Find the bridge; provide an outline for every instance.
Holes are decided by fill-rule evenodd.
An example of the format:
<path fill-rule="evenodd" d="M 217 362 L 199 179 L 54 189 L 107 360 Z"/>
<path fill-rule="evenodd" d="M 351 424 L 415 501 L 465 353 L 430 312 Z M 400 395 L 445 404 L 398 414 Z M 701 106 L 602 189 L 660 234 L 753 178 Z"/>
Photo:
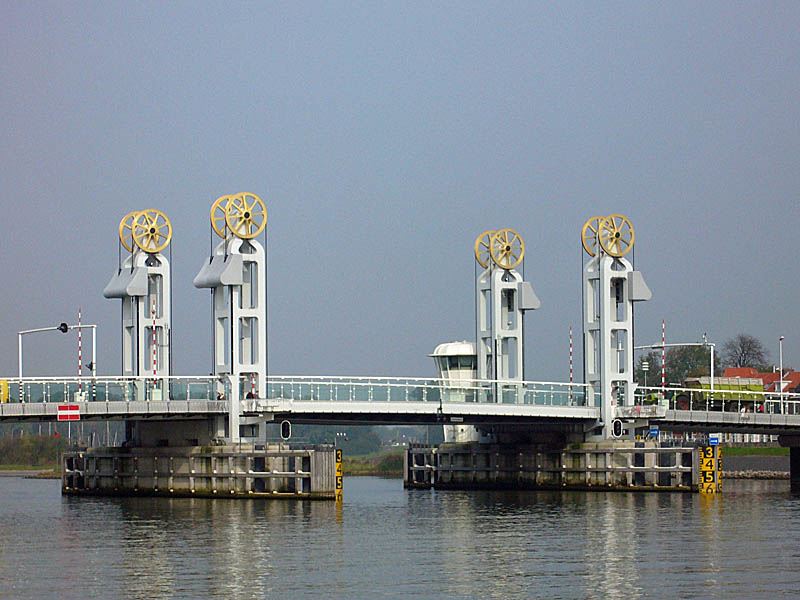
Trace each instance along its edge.
<path fill-rule="evenodd" d="M 240 416 L 323 424 L 393 424 L 397 425 L 440 424 L 501 425 L 568 427 L 597 422 L 602 413 L 590 386 L 580 383 L 494 380 L 476 380 L 455 384 L 448 379 L 399 377 L 335 377 L 274 375 L 267 380 L 265 398 L 246 397 L 249 381 L 240 378 L 237 403 Z M 183 419 L 227 415 L 231 410 L 232 387 L 230 378 L 169 376 L 155 379 L 143 377 L 49 378 L 8 378 L 9 399 L 0 405 L 0 421 L 56 421 L 60 404 L 69 403 L 79 406 L 81 420 L 162 419 Z M 615 419 L 647 419 L 670 431 L 747 433 L 777 435 L 800 435 L 800 395 L 728 390 L 715 394 L 695 388 L 637 387 L 633 406 L 615 406 Z"/>
<path fill-rule="evenodd" d="M 295 461 L 319 461 L 323 495 L 332 493 L 331 460 L 310 450 L 301 458 L 277 447 L 267 456 L 267 424 L 277 421 L 325 424 L 435 424 L 444 426 L 446 451 L 406 457 L 416 464 L 410 473 L 432 483 L 428 466 L 434 462 L 451 474 L 447 485 L 471 485 L 490 469 L 495 482 L 514 486 L 526 478 L 537 484 L 642 486 L 637 469 L 658 475 L 646 484 L 661 487 L 665 468 L 674 487 L 696 486 L 699 480 L 690 478 L 695 448 L 663 448 L 651 434 L 654 430 L 749 433 L 783 436 L 792 447 L 793 471 L 800 481 L 800 394 L 682 388 L 638 386 L 634 378 L 634 307 L 652 297 L 643 275 L 627 257 L 635 241 L 632 222 L 620 214 L 590 217 L 583 225 L 582 330 L 584 352 L 581 383 L 576 382 L 570 353 L 570 382 L 524 380 L 524 320 L 543 305 L 521 269 L 526 249 L 521 234 L 508 227 L 479 233 L 473 247 L 478 269 L 475 281 L 475 340 L 440 344 L 432 354 L 438 370 L 437 378 L 296 376 L 267 373 L 266 250 L 266 205 L 257 195 L 245 192 L 218 197 L 210 207 L 211 248 L 194 280 L 195 288 L 212 291 L 213 375 L 177 377 L 171 373 L 171 268 L 166 254 L 173 228 L 165 213 L 155 209 L 133 210 L 119 221 L 118 266 L 102 294 L 121 301 L 122 373 L 117 377 L 96 377 L 93 355 L 92 377 L 22 377 L 22 333 L 19 339 L 19 377 L 0 379 L 0 421 L 54 421 L 66 412 L 87 421 L 125 421 L 125 465 L 117 448 L 96 449 L 90 462 L 96 477 L 86 490 L 118 490 L 122 471 L 130 473 L 129 489 L 138 490 L 141 465 L 153 462 L 149 486 L 158 493 L 166 459 L 171 475 L 181 463 L 183 493 L 193 493 L 201 471 L 216 494 L 219 469 L 230 471 L 229 492 L 244 495 L 268 488 L 275 472 L 290 481 L 292 469 L 313 481 L 311 466 L 298 468 Z M 73 467 L 84 459 L 75 455 L 65 489 L 84 488 L 86 469 Z M 78 331 L 78 373 L 82 373 L 80 314 L 77 326 L 59 325 L 60 332 Z M 281 467 L 265 468 L 271 456 L 284 462 Z"/>

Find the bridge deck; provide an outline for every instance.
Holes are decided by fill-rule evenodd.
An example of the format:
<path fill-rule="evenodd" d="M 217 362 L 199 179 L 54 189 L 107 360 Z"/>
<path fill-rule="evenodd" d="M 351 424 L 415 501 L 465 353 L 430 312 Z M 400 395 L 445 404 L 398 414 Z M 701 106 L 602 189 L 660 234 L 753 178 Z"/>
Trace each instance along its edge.
<path fill-rule="evenodd" d="M 449 382 L 436 379 L 272 376 L 267 384 L 268 398 L 246 398 L 249 380 L 239 380 L 240 414 L 312 423 L 471 424 L 545 424 L 567 426 L 600 420 L 600 409 L 594 405 L 591 391 L 586 385 L 548 382 L 475 381 L 454 386 Z M 199 418 L 225 414 L 230 410 L 231 380 L 212 377 L 171 377 L 154 380 L 146 378 L 58 378 L 1 380 L 8 383 L 7 402 L 0 403 L 0 421 L 56 420 L 60 403 L 78 404 L 82 420 Z M 706 390 L 670 388 L 638 388 L 636 406 L 617 407 L 615 417 L 656 419 L 662 429 L 682 431 L 716 431 L 772 434 L 800 432 L 800 394 L 777 395 L 758 392 L 710 392 Z"/>

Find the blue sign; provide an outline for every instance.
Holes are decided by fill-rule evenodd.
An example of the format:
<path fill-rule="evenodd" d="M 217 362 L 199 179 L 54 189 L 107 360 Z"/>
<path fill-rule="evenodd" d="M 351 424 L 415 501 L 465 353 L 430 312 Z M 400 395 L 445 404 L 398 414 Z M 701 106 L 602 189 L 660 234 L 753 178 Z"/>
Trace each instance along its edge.
<path fill-rule="evenodd" d="M 718 446 L 720 442 L 720 439 L 718 434 L 710 434 L 708 440 L 709 445 L 712 446 Z"/>
<path fill-rule="evenodd" d="M 657 426 L 650 426 L 649 431 L 649 436 L 652 438 L 657 438 L 659 434 L 659 427 Z"/>

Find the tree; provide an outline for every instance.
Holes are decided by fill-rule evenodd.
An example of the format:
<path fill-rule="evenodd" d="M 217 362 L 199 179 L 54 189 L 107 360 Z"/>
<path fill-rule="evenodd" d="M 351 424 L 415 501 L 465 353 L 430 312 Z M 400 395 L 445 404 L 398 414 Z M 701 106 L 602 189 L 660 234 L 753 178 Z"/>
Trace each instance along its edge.
<path fill-rule="evenodd" d="M 667 383 L 678 383 L 682 385 L 687 377 L 697 377 L 710 376 L 710 346 L 679 346 L 668 349 L 666 356 Z M 716 377 L 719 364 L 719 358 L 715 356 L 715 375 Z"/>
<path fill-rule="evenodd" d="M 661 373 L 661 358 L 660 351 L 651 351 L 646 354 L 640 356 L 635 367 L 635 379 L 640 385 L 644 385 L 646 380 L 647 385 L 651 387 L 660 385 Z M 646 376 L 643 367 L 645 360 L 649 367 Z"/>
<path fill-rule="evenodd" d="M 763 368 L 767 365 L 769 353 L 759 339 L 747 334 L 741 333 L 726 341 L 721 348 L 722 364 L 726 367 L 744 367 Z"/>
<path fill-rule="evenodd" d="M 675 384 L 682 385 L 687 377 L 695 377 L 710 376 L 710 348 L 706 346 L 681 346 L 669 348 L 666 353 L 666 385 Z M 658 387 L 661 383 L 661 350 L 655 350 L 649 352 L 638 359 L 635 369 L 635 379 L 639 384 L 644 385 L 644 371 L 642 367 L 645 360 L 649 363 L 649 369 L 647 375 L 647 382 L 649 387 Z M 715 377 L 719 371 L 719 357 L 715 356 Z"/>

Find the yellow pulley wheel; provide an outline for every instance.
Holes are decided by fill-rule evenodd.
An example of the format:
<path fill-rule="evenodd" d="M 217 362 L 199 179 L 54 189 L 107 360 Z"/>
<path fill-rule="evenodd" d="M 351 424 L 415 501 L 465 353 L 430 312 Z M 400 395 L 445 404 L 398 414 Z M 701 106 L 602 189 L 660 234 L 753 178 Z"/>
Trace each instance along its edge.
<path fill-rule="evenodd" d="M 123 217 L 119 224 L 119 236 L 120 242 L 125 249 L 129 252 L 133 252 L 134 242 L 132 232 L 134 222 L 139 211 L 131 211 Z"/>
<path fill-rule="evenodd" d="M 490 238 L 490 254 L 492 259 L 497 266 L 507 270 L 511 269 L 519 265 L 524 258 L 525 248 L 524 242 L 521 236 L 513 229 L 507 228 L 496 231 Z"/>
<path fill-rule="evenodd" d="M 479 235 L 476 239 L 474 245 L 475 258 L 479 265 L 484 268 L 488 267 L 491 260 L 490 244 L 492 235 L 495 233 L 494 230 L 486 230 Z"/>
<path fill-rule="evenodd" d="M 214 231 L 219 237 L 224 238 L 226 237 L 226 230 L 227 226 L 226 221 L 226 215 L 227 203 L 231 197 L 230 195 L 223 195 L 215 200 L 211 207 L 210 214 L 210 219 L 211 225 Z"/>
<path fill-rule="evenodd" d="M 635 239 L 635 233 L 631 222 L 626 216 L 618 214 L 612 214 L 601 221 L 598 231 L 598 237 L 600 245 L 607 254 L 613 257 L 621 257 L 625 255 L 632 249 Z"/>
<path fill-rule="evenodd" d="M 248 192 L 244 192 L 229 197 L 225 212 L 225 220 L 228 227 L 234 235 L 242 239 L 252 239 L 261 233 L 267 225 L 267 209 L 262 199 L 256 195 Z"/>
<path fill-rule="evenodd" d="M 581 240 L 583 248 L 588 255 L 594 257 L 597 253 L 599 245 L 598 234 L 600 224 L 606 217 L 594 216 L 587 220 L 584 224 L 581 231 Z"/>
<path fill-rule="evenodd" d="M 157 253 L 163 250 L 170 243 L 172 232 L 172 227 L 170 222 L 164 213 L 156 209 L 146 209 L 138 213 L 134 221 L 132 230 L 133 240 L 138 247 L 145 252 L 150 253 Z"/>

